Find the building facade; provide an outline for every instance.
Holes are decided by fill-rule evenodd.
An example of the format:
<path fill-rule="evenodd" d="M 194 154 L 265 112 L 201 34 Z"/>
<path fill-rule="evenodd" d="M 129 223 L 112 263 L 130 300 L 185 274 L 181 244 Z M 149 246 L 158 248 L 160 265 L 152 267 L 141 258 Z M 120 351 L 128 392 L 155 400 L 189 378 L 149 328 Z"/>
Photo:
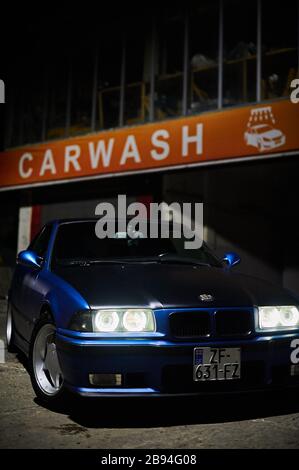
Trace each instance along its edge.
<path fill-rule="evenodd" d="M 299 140 L 299 104 L 290 101 L 298 75 L 299 2 L 295 0 L 276 1 L 198 0 L 181 4 L 124 14 L 111 14 L 105 19 L 88 19 L 88 25 L 82 26 L 86 18 L 65 19 L 57 25 L 50 21 L 38 28 L 32 25 L 24 46 L 11 68 L 6 93 L 5 148 L 0 157 L 0 200 L 5 207 L 7 224 L 1 230 L 2 266 L 11 266 L 15 251 L 24 248 L 41 224 L 53 217 L 93 215 L 96 201 L 116 198 L 117 194 L 126 193 L 131 200 L 154 200 L 204 202 L 205 239 L 220 254 L 229 248 L 238 251 L 243 259 L 240 270 L 266 278 L 299 292 L 299 252 L 295 228 L 296 219 Z M 23 71 L 21 83 L 17 71 Z"/>

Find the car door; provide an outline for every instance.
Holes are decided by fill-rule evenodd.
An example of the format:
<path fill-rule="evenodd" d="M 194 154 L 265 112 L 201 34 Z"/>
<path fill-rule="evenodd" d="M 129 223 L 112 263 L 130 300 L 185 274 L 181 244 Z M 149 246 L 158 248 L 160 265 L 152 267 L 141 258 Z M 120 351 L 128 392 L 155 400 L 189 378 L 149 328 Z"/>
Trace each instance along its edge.
<path fill-rule="evenodd" d="M 43 266 L 39 268 L 18 264 L 16 267 L 13 283 L 12 296 L 12 301 L 13 315 L 16 329 L 21 336 L 28 341 L 30 340 L 33 326 L 34 318 L 38 315 L 42 297 L 43 296 L 41 287 L 39 283 L 39 277 Z M 42 229 L 27 249 L 32 251 L 44 260 L 48 246 L 52 231 L 52 224 L 48 224 L 42 228 Z"/>

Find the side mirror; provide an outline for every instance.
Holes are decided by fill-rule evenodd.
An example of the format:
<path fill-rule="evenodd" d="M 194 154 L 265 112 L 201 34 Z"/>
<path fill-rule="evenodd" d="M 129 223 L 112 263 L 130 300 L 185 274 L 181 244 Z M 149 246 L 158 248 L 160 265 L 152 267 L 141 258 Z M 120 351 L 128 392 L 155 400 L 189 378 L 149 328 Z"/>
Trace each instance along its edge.
<path fill-rule="evenodd" d="M 38 256 L 37 254 L 32 251 L 28 250 L 24 250 L 19 253 L 17 257 L 17 264 L 23 265 L 24 266 L 31 267 L 37 269 L 41 268 L 42 262 L 43 262 L 43 258 Z"/>
<path fill-rule="evenodd" d="M 226 265 L 229 269 L 230 268 L 240 263 L 241 259 L 239 255 L 237 253 L 231 252 L 229 252 L 225 254 L 222 260 Z"/>

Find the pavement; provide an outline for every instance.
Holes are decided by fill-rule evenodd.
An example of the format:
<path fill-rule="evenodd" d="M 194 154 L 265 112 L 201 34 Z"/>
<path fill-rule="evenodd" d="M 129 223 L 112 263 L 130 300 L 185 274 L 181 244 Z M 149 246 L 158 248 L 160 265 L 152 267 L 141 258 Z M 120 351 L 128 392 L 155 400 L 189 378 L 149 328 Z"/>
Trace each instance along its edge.
<path fill-rule="evenodd" d="M 181 449 L 224 448 L 236 449 L 243 448 L 280 448 L 284 449 L 299 448 L 299 407 L 298 392 L 206 398 L 120 399 L 95 399 L 71 398 L 63 409 L 50 409 L 43 406 L 38 402 L 32 389 L 29 376 L 26 369 L 26 359 L 19 354 L 10 354 L 6 353 L 6 362 L 0 365 L 0 448 L 38 448 L 57 449 L 61 448 L 130 449 L 168 449 L 177 448 Z M 5 301 L 0 301 L 0 338 L 4 338 L 5 313 L 6 305 Z"/>

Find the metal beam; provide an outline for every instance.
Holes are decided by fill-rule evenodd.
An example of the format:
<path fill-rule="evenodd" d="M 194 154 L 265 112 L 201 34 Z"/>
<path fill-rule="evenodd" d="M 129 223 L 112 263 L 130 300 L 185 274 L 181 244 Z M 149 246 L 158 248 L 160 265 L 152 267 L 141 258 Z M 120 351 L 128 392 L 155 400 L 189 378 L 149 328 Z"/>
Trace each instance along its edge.
<path fill-rule="evenodd" d="M 185 12 L 184 23 L 184 38 L 183 61 L 183 82 L 182 105 L 182 114 L 187 116 L 188 112 L 188 104 L 189 78 L 189 12 L 187 8 Z"/>
<path fill-rule="evenodd" d="M 125 101 L 125 96 L 126 74 L 126 48 L 127 50 L 126 43 L 126 32 L 123 33 L 122 44 L 122 52 L 121 63 L 120 84 L 120 98 L 119 119 L 119 125 L 121 128 L 124 124 Z"/>
<path fill-rule="evenodd" d="M 257 53 L 256 76 L 256 98 L 257 102 L 260 102 L 262 98 L 261 94 L 262 72 L 262 7 L 261 0 L 257 0 Z"/>
<path fill-rule="evenodd" d="M 48 107 L 48 96 L 49 90 L 48 73 L 48 69 L 49 68 L 45 67 L 44 74 L 44 97 L 43 102 L 42 121 L 41 140 L 44 141 L 46 140 L 47 130 Z"/>
<path fill-rule="evenodd" d="M 297 78 L 299 78 L 299 0 L 297 0 L 297 58 L 298 60 L 297 65 L 297 69 L 298 73 Z"/>
<path fill-rule="evenodd" d="M 219 16 L 218 43 L 218 95 L 217 104 L 219 110 L 223 107 L 223 36 L 224 26 L 223 21 L 224 23 L 223 4 L 223 0 L 219 0 Z"/>
<path fill-rule="evenodd" d="M 151 50 L 151 63 L 150 78 L 149 111 L 149 119 L 150 121 L 154 121 L 155 115 L 155 102 L 154 104 L 155 98 L 155 77 L 156 69 L 155 71 L 156 55 L 156 17 L 153 17 L 152 24 Z"/>
<path fill-rule="evenodd" d="M 94 132 L 96 129 L 96 120 L 97 100 L 98 79 L 98 45 L 96 45 L 95 50 L 94 62 L 93 81 L 92 93 L 91 114 L 91 130 Z"/>
<path fill-rule="evenodd" d="M 5 128 L 5 132 L 4 147 L 5 149 L 9 148 L 12 144 L 13 124 L 14 124 L 15 112 L 15 84 L 13 88 L 12 87 L 12 92 L 9 96 L 9 101 L 7 101 L 7 103 L 5 113 L 5 121 L 6 123 Z"/>
<path fill-rule="evenodd" d="M 71 112 L 72 92 L 72 63 L 70 59 L 69 64 L 68 76 L 67 85 L 67 92 L 66 111 L 65 132 L 66 137 L 69 136 L 70 129 L 71 123 Z"/>

